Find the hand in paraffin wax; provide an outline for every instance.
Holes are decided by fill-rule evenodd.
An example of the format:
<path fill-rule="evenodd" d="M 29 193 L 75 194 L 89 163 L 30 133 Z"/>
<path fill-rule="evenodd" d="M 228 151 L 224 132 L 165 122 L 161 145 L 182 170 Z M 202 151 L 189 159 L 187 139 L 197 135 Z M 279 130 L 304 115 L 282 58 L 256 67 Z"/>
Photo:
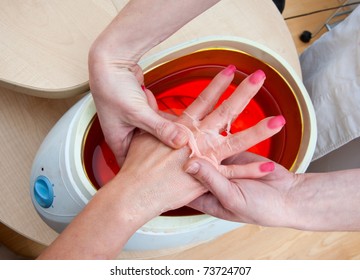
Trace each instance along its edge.
<path fill-rule="evenodd" d="M 138 130 L 132 138 L 126 158 L 120 172 L 109 182 L 98 191 L 84 209 L 45 252 L 39 258 L 77 259 L 112 258 L 116 257 L 129 238 L 143 225 L 163 212 L 184 206 L 208 191 L 200 182 L 184 171 L 184 166 L 190 155 L 202 158 L 216 170 L 220 170 L 224 174 L 233 174 L 231 166 L 222 165 L 222 160 L 245 151 L 252 146 L 280 131 L 284 124 L 283 118 L 279 116 L 266 118 L 253 127 L 234 134 L 221 135 L 244 108 L 261 87 L 265 78 L 263 71 L 258 71 L 246 78 L 236 89 L 231 96 L 218 107 L 213 109 L 219 98 L 234 78 L 235 66 L 229 66 L 220 72 L 194 102 L 174 121 L 183 128 L 190 138 L 189 144 L 180 149 L 172 149 L 150 134 L 142 130 Z M 258 178 L 268 174 L 271 170 L 263 167 L 273 163 L 266 160 L 238 165 L 237 174 L 250 178 Z M 156 110 L 156 101 L 151 97 L 149 104 Z M 146 90 L 148 97 L 153 95 Z"/>
<path fill-rule="evenodd" d="M 178 150 L 174 150 L 165 146 L 156 139 L 148 134 L 142 132 L 135 135 L 130 146 L 127 157 L 120 173 L 130 175 L 137 180 L 141 178 L 146 178 L 147 185 L 153 188 L 156 184 L 156 189 L 147 192 L 145 186 L 141 186 L 141 190 L 136 190 L 132 188 L 134 196 L 142 193 L 146 195 L 154 195 L 154 197 L 144 197 L 144 200 L 151 204 L 158 204 L 156 215 L 168 210 L 175 209 L 188 203 L 206 191 L 204 187 L 183 171 L 183 165 L 188 158 L 194 156 L 203 158 L 224 174 L 232 173 L 231 166 L 221 165 L 222 160 L 245 151 L 256 144 L 266 139 L 281 130 L 285 122 L 282 116 L 269 117 L 261 121 L 255 126 L 240 132 L 223 136 L 221 133 L 229 128 L 229 126 L 237 117 L 261 87 L 265 79 L 264 71 L 259 70 L 248 77 L 238 86 L 231 96 L 215 109 L 213 108 L 234 77 L 235 67 L 231 65 L 219 73 L 199 96 L 178 118 L 175 122 L 181 125 L 188 132 L 190 140 L 187 147 Z M 268 174 L 271 170 L 263 167 L 274 164 L 267 159 L 263 161 L 240 165 L 236 174 L 240 173 L 248 178 L 257 178 Z M 132 182 L 127 185 L 132 185 L 136 182 Z"/>

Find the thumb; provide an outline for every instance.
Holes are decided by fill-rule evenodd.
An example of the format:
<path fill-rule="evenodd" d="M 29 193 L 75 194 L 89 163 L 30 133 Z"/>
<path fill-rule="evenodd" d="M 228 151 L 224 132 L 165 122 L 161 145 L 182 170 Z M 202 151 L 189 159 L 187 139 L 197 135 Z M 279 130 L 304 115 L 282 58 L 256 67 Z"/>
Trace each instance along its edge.
<path fill-rule="evenodd" d="M 160 140 L 162 142 L 168 146 L 177 149 L 183 147 L 188 142 L 189 138 L 189 132 L 181 125 L 166 119 L 161 116 L 154 111 L 150 109 L 145 117 L 145 122 L 143 123 L 141 128 L 150 133 Z"/>
<path fill-rule="evenodd" d="M 233 202 L 235 197 L 234 193 L 234 189 L 232 184 L 230 180 L 223 176 L 211 163 L 206 160 L 198 158 L 193 158 L 184 164 L 184 168 L 185 172 L 191 175 L 196 179 L 216 197 L 223 206 L 227 209 L 227 208 L 232 206 L 228 204 Z"/>

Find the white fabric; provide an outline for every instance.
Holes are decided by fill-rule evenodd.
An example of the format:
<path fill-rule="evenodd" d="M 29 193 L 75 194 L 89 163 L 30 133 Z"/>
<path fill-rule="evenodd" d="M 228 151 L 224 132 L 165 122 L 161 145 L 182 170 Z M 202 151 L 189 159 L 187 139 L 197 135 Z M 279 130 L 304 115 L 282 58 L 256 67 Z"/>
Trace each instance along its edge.
<path fill-rule="evenodd" d="M 344 21 L 340 23 L 333 29 L 325 34 L 304 51 L 300 58 L 304 84 L 308 91 L 313 102 L 317 117 L 318 133 L 318 140 L 313 160 L 317 159 L 356 138 L 360 136 L 360 7 L 357 7 Z"/>

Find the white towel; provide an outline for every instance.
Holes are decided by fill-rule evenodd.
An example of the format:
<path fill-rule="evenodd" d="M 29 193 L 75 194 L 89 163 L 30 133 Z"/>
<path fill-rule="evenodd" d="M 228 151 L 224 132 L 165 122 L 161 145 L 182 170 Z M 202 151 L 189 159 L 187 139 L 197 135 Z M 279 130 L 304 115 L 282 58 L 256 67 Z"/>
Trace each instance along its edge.
<path fill-rule="evenodd" d="M 357 7 L 345 20 L 340 23 L 333 29 L 325 34 L 304 51 L 300 58 L 304 84 L 308 91 L 313 102 L 317 117 L 318 135 L 318 140 L 313 160 L 317 159 L 360 136 L 360 7 Z"/>

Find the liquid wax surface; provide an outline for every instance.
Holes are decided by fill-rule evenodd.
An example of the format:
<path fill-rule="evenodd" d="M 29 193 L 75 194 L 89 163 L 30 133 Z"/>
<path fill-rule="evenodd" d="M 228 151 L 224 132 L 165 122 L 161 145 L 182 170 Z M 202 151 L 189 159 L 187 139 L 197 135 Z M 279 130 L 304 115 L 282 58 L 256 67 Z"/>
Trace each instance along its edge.
<path fill-rule="evenodd" d="M 90 150 L 93 150 L 91 167 L 92 173 L 89 177 L 96 188 L 100 188 L 114 177 L 120 169 L 114 156 L 104 140 L 97 117 L 90 130 L 88 138 L 92 138 L 92 142 Z M 196 78 L 185 81 L 169 87 L 165 90 L 158 92 L 150 86 L 149 89 L 153 91 L 158 103 L 159 109 L 166 112 L 177 115 L 181 114 L 183 110 L 189 106 L 203 89 L 208 85 L 211 79 L 203 78 L 202 79 Z M 272 104 L 272 100 L 268 100 L 269 94 L 263 87 L 257 95 L 263 98 L 252 99 L 245 109 L 233 123 L 230 130 L 231 134 L 243 130 L 254 125 L 264 118 L 270 115 L 265 109 L 272 107 L 272 111 L 277 111 L 276 104 Z M 248 151 L 267 157 L 271 157 L 271 137 L 253 147 Z M 199 212 L 187 207 L 183 207 L 163 214 L 163 215 L 176 216 L 200 214 Z M 218 105 L 229 96 L 236 89 L 236 84 L 231 84 L 220 99 Z M 89 164 L 85 162 L 85 165 Z"/>

